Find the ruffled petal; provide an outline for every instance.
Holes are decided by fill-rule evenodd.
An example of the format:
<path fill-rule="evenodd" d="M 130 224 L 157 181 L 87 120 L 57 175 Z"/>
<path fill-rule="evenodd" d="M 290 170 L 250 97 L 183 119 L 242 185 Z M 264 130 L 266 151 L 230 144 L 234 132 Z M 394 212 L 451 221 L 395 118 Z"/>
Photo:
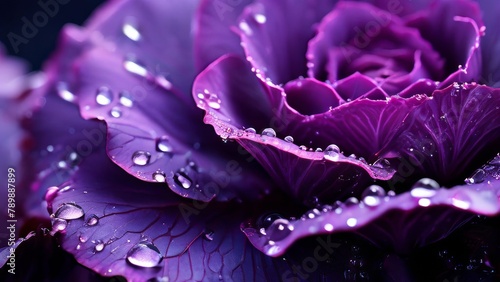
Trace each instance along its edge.
<path fill-rule="evenodd" d="M 482 76 L 478 82 L 483 83 L 493 87 L 500 87 L 500 58 L 498 55 L 500 48 L 500 34 L 494 30 L 500 24 L 498 15 L 500 14 L 500 3 L 496 1 L 483 0 L 479 0 L 483 18 L 486 28 L 485 34 L 481 41 L 481 50 L 483 67 Z"/>
<path fill-rule="evenodd" d="M 47 66 L 51 81 L 61 81 L 57 84 L 59 96 L 67 101 L 79 104 L 82 116 L 87 119 L 95 118 L 106 121 L 108 128 L 104 139 L 100 130 L 99 136 L 90 134 L 89 138 L 96 143 L 108 141 L 108 153 L 115 163 L 136 177 L 151 182 L 165 182 L 180 195 L 208 202 L 217 195 L 220 201 L 235 197 L 248 198 L 258 198 L 270 188 L 266 178 L 255 165 L 227 152 L 236 150 L 235 146 L 225 145 L 200 122 L 201 117 L 190 97 L 186 96 L 190 91 L 194 73 L 191 50 L 192 44 L 186 30 L 190 28 L 195 1 L 191 1 L 188 5 L 180 5 L 178 1 L 164 5 L 155 2 L 134 10 L 135 3 L 125 1 L 115 5 L 108 5 L 98 12 L 84 29 L 69 27 L 65 29 L 57 53 Z M 177 15 L 151 26 L 149 21 L 142 25 L 137 21 L 149 13 L 157 15 L 153 22 L 163 20 L 158 14 L 164 10 Z M 168 24 L 167 35 L 163 38 L 150 34 L 163 24 Z M 167 54 L 159 51 L 160 45 L 173 51 Z M 214 152 L 225 152 L 215 156 Z M 259 187 L 254 190 L 247 187 Z M 177 10 L 176 5 L 182 6 Z M 176 25 L 182 26 L 177 30 Z"/>
<path fill-rule="evenodd" d="M 233 69 L 245 69 L 245 63 L 235 57 L 228 56 L 216 61 L 197 77 L 194 86 L 194 97 L 199 107 L 206 112 L 204 121 L 213 126 L 218 135 L 227 140 L 235 140 L 254 156 L 261 164 L 285 190 L 298 198 L 306 201 L 315 196 L 327 199 L 343 198 L 360 192 L 359 188 L 372 179 L 389 179 L 394 171 L 382 167 L 372 166 L 354 156 L 346 157 L 334 145 L 322 152 L 293 144 L 290 137 L 277 138 L 276 131 L 270 128 L 265 128 L 267 122 L 271 126 L 276 125 L 285 127 L 277 128 L 278 132 L 286 131 L 286 127 L 291 121 L 300 117 L 285 104 L 284 98 L 279 89 L 272 87 L 255 78 L 249 70 L 235 73 Z M 219 102 L 217 107 L 213 107 L 205 97 L 195 93 L 203 93 L 204 90 L 208 96 L 215 97 Z M 260 100 L 258 110 L 248 109 L 248 105 Z M 257 134 L 251 126 L 263 129 L 262 134 Z M 281 116 L 282 112 L 291 116 Z M 316 117 L 312 116 L 310 122 Z M 303 116 L 304 122 L 307 118 Z"/>
<path fill-rule="evenodd" d="M 384 157 L 398 157 L 400 162 L 398 172 L 394 179 L 395 183 L 402 182 L 410 177 L 430 177 L 448 185 L 455 184 L 457 180 L 464 179 L 470 172 L 470 167 L 476 167 L 492 156 L 491 148 L 500 141 L 500 90 L 484 86 L 479 86 L 475 84 L 456 84 L 443 90 L 437 90 L 421 104 L 411 111 L 393 140 L 382 150 L 379 156 Z"/>
<path fill-rule="evenodd" d="M 434 51 L 431 45 L 422 38 L 416 29 L 406 26 L 402 20 L 394 14 L 384 11 L 366 3 L 350 2 L 340 2 L 323 20 L 319 27 L 318 34 L 310 41 L 307 54 L 309 71 L 310 76 L 320 79 L 327 79 L 333 82 L 350 76 L 358 72 L 373 78 L 378 86 L 391 95 L 397 94 L 401 90 L 422 78 L 440 79 L 442 75 L 442 61 L 438 53 Z M 405 39 L 412 37 L 411 42 Z"/>
<path fill-rule="evenodd" d="M 298 112 L 303 115 L 312 115 L 327 112 L 329 109 L 334 108 L 345 102 L 330 85 L 317 80 L 315 79 L 308 78 L 304 79 L 300 79 L 288 82 L 284 87 L 284 90 L 287 95 L 286 100 L 289 106 Z"/>
<path fill-rule="evenodd" d="M 472 1 L 466 0 L 454 1 L 446 0 L 444 1 L 436 1 L 427 10 L 417 13 L 408 19 L 407 24 L 418 29 L 424 38 L 430 42 L 446 61 L 445 67 L 449 77 L 442 82 L 439 88 L 444 88 L 455 82 L 463 82 L 478 81 L 481 77 L 481 70 L 482 66 L 480 49 L 480 38 L 484 30 L 480 9 L 478 4 Z M 455 32 L 462 29 L 462 32 Z"/>
<path fill-rule="evenodd" d="M 49 206 L 54 218 L 53 231 L 61 233 L 62 247 L 67 251 L 73 254 L 78 262 L 104 276 L 120 275 L 131 281 L 146 281 L 150 279 L 168 279 L 172 281 L 210 281 L 218 279 L 236 281 L 275 281 L 287 267 L 284 261 L 271 259 L 260 253 L 251 246 L 239 229 L 239 223 L 252 208 L 244 208 L 238 203 L 213 203 L 209 204 L 198 201 L 189 201 L 165 189 L 162 185 L 144 182 L 132 177 L 115 166 L 105 155 L 104 148 L 100 147 L 93 152 L 83 163 L 69 184 L 71 188 L 57 191 L 57 195 L 49 200 Z"/>
<path fill-rule="evenodd" d="M 406 254 L 424 246 L 442 239 L 449 235 L 453 231 L 478 214 L 492 216 L 500 213 L 500 180 L 491 181 L 479 184 L 458 186 L 451 189 L 441 188 L 437 189 L 421 186 L 417 183 L 411 191 L 397 196 L 386 196 L 382 193 L 372 193 L 363 198 L 360 204 L 351 200 L 333 206 L 329 205 L 321 206 L 306 213 L 299 219 L 295 219 L 275 221 L 263 233 L 257 226 L 247 227 L 242 229 L 255 247 L 274 258 L 281 255 L 293 244 L 301 238 L 323 234 L 332 234 L 342 232 L 348 232 L 357 233 L 374 244 L 382 248 L 393 250 L 397 253 Z M 496 172 L 500 171 L 498 166 Z M 374 191 L 378 190 L 370 187 Z"/>
<path fill-rule="evenodd" d="M 316 25 L 333 6 L 336 1 L 328 0 L 319 0 L 299 1 L 287 0 L 283 1 L 259 0 L 254 4 L 248 6 L 242 15 L 239 25 L 239 31 L 248 61 L 252 63 L 255 71 L 261 73 L 264 79 L 269 78 L 274 84 L 282 84 L 301 76 L 305 76 L 307 72 L 305 55 L 307 50 L 307 43 L 314 35 Z"/>
<path fill-rule="evenodd" d="M 175 88 L 167 91 L 159 86 L 154 84 L 147 86 L 141 77 L 135 77 L 121 67 L 123 63 L 122 59 L 97 48 L 82 57 L 75 68 L 78 73 L 80 87 L 74 92 L 78 93 L 81 113 L 84 118 L 95 118 L 105 120 L 108 126 L 107 153 L 113 161 L 127 171 L 140 179 L 151 182 L 166 182 L 173 191 L 185 197 L 207 201 L 220 194 L 220 200 L 236 196 L 247 197 L 259 197 L 270 188 L 250 165 L 243 160 L 239 161 L 226 153 L 220 153 L 217 157 L 211 152 L 223 152 L 227 149 L 214 135 L 213 139 L 208 128 L 198 121 L 202 119 L 192 105 L 185 105 L 177 97 Z M 145 88 L 136 88 L 142 84 Z M 259 187 L 250 190 L 249 187 Z M 247 177 L 242 177 L 248 173 Z"/>

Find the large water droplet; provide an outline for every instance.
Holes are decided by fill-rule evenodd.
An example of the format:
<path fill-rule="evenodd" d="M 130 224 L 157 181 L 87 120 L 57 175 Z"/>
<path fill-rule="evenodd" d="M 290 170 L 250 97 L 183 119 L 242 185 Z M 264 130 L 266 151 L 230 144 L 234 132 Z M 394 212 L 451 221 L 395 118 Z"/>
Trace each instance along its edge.
<path fill-rule="evenodd" d="M 291 136 L 287 136 L 283 139 L 287 142 L 292 143 L 294 142 L 294 138 Z"/>
<path fill-rule="evenodd" d="M 143 243 L 139 243 L 131 249 L 129 251 L 126 257 L 128 262 L 133 265 L 146 268 L 155 267 L 161 262 L 163 258 L 159 250 L 156 246 L 151 243 L 145 242 L 141 242 Z"/>
<path fill-rule="evenodd" d="M 186 189 L 187 189 L 191 188 L 192 184 L 192 180 L 183 172 L 176 172 L 174 176 L 174 181 L 183 188 Z"/>
<path fill-rule="evenodd" d="M 138 151 L 134 153 L 132 157 L 132 160 L 135 165 L 143 166 L 148 164 L 150 160 L 151 156 L 149 152 L 142 151 Z"/>
<path fill-rule="evenodd" d="M 381 187 L 377 185 L 370 185 L 362 194 L 363 203 L 368 206 L 373 207 L 378 206 L 382 201 L 383 197 L 385 197 L 385 190 Z"/>
<path fill-rule="evenodd" d="M 340 153 L 340 149 L 337 145 L 333 144 L 330 145 L 325 148 L 325 153 L 331 153 L 329 152 L 338 153 L 336 154 Z"/>
<path fill-rule="evenodd" d="M 472 175 L 472 176 L 464 180 L 468 184 L 478 184 L 483 182 L 486 176 L 486 172 L 482 169 L 477 169 Z"/>
<path fill-rule="evenodd" d="M 119 100 L 120 104 L 126 107 L 131 107 L 133 106 L 133 102 L 132 97 L 130 93 L 126 91 L 121 91 L 119 95 Z"/>
<path fill-rule="evenodd" d="M 372 167 L 383 169 L 389 169 L 390 167 L 390 162 L 386 159 L 382 158 L 377 160 L 372 164 Z"/>
<path fill-rule="evenodd" d="M 269 213 L 271 214 L 266 214 L 260 217 L 257 221 L 257 225 L 261 234 L 266 235 L 266 230 L 272 223 L 278 219 L 281 219 L 282 217 L 280 214 L 276 213 Z"/>
<path fill-rule="evenodd" d="M 68 224 L 69 223 L 65 220 L 60 218 L 54 218 L 52 221 L 52 229 L 54 232 L 61 231 L 65 230 Z"/>
<path fill-rule="evenodd" d="M 166 176 L 164 172 L 160 171 L 157 171 L 153 173 L 153 179 L 158 182 L 165 182 L 166 180 Z"/>
<path fill-rule="evenodd" d="M 276 137 L 276 133 L 274 129 L 270 128 L 266 128 L 262 131 L 262 135 L 272 137 Z"/>
<path fill-rule="evenodd" d="M 113 98 L 113 96 L 112 92 L 109 88 L 105 86 L 102 86 L 98 88 L 96 94 L 96 102 L 100 105 L 109 105 L 111 102 Z"/>
<path fill-rule="evenodd" d="M 173 148 L 167 136 L 162 136 L 156 140 L 156 149 L 161 152 L 170 153 L 173 151 Z"/>
<path fill-rule="evenodd" d="M 95 226 L 99 221 L 99 217 L 97 215 L 93 214 L 87 219 L 87 225 L 90 226 Z"/>
<path fill-rule="evenodd" d="M 281 219 L 277 219 L 266 229 L 266 233 L 269 239 L 269 240 L 276 241 L 280 241 L 287 237 L 294 229 L 293 225 L 286 219 L 280 218 Z"/>
<path fill-rule="evenodd" d="M 427 198 L 432 197 L 437 193 L 437 189 L 441 187 L 440 186 L 435 180 L 428 178 L 422 178 L 413 185 L 410 193 L 413 197 L 420 198 Z"/>
<path fill-rule="evenodd" d="M 104 248 L 105 246 L 103 242 L 99 240 L 97 240 L 94 249 L 97 252 L 101 252 Z"/>
<path fill-rule="evenodd" d="M 122 31 L 126 37 L 134 41 L 139 41 L 141 38 L 141 34 L 139 31 L 135 22 L 136 21 L 132 19 L 128 19 L 122 27 Z"/>
<path fill-rule="evenodd" d="M 71 203 L 65 203 L 60 206 L 55 213 L 55 217 L 58 218 L 68 220 L 72 220 L 80 218 L 84 215 L 84 213 L 83 209 L 79 206 L 75 204 Z"/>

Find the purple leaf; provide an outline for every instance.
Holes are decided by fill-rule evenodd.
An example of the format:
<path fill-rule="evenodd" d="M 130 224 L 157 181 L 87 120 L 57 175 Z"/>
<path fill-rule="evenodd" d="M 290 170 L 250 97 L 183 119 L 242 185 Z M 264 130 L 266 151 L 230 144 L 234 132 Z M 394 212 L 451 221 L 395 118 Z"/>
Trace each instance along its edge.
<path fill-rule="evenodd" d="M 500 141 L 500 91 L 486 86 L 479 86 L 475 84 L 456 84 L 443 90 L 436 90 L 431 97 L 426 97 L 425 101 L 411 111 L 392 141 L 380 152 L 379 157 L 397 157 L 410 163 L 416 174 L 423 175 L 433 178 L 444 183 L 456 183 L 456 179 L 464 179 L 467 173 L 471 173 L 470 168 L 484 162 L 486 158 L 491 157 L 491 148 Z M 396 174 L 395 179 L 402 176 Z"/>
<path fill-rule="evenodd" d="M 263 79 L 268 78 L 275 84 L 282 84 L 307 74 L 306 61 L 305 55 L 307 50 L 307 44 L 316 31 L 315 27 L 332 7 L 335 1 L 329 0 L 296 1 L 290 0 L 279 1 L 265 0 L 258 0 L 253 4 L 248 6 L 244 11 L 238 26 L 242 44 L 248 60 L 258 73 L 262 74 Z"/>
<path fill-rule="evenodd" d="M 145 281 L 152 278 L 167 278 L 174 281 L 199 280 L 275 280 L 287 264 L 281 260 L 274 260 L 255 250 L 246 240 L 244 235 L 239 229 L 240 223 L 252 209 L 237 203 L 206 203 L 194 200 L 189 201 L 173 193 L 160 184 L 144 182 L 132 177 L 115 166 L 105 155 L 102 147 L 82 162 L 80 168 L 69 184 L 71 188 L 65 191 L 61 191 L 49 202 L 56 221 L 61 214 L 60 210 L 70 205 L 78 214 L 85 213 L 82 217 L 75 219 L 63 216 L 59 219 L 67 222 L 63 228 L 53 224 L 53 230 L 61 233 L 63 248 L 74 255 L 78 262 L 104 276 L 122 275 L 129 280 Z"/>
<path fill-rule="evenodd" d="M 396 252 L 404 254 L 444 238 L 457 228 L 478 214 L 492 216 L 500 213 L 500 180 L 495 180 L 479 184 L 458 186 L 448 189 L 437 186 L 429 186 L 423 180 L 416 183 L 411 191 L 397 196 L 386 196 L 382 187 L 368 187 L 373 190 L 367 193 L 360 204 L 352 200 L 337 204 L 333 206 L 329 205 L 321 206 L 306 213 L 299 219 L 282 220 L 283 222 L 274 222 L 263 232 L 256 227 L 246 227 L 244 231 L 254 246 L 268 255 L 275 257 L 282 255 L 293 244 L 301 238 L 323 234 L 331 234 L 341 232 L 351 232 L 356 233 L 378 246 L 385 249 L 392 249 Z M 497 167 L 496 173 L 500 171 Z M 281 223 L 282 228 L 278 228 Z"/>
<path fill-rule="evenodd" d="M 296 122 L 300 126 L 308 119 L 312 122 L 315 117 L 305 117 L 291 110 L 287 105 L 279 89 L 272 85 L 268 85 L 256 78 L 250 71 L 234 73 L 234 69 L 245 69 L 246 64 L 236 57 L 227 56 L 218 60 L 199 75 L 194 85 L 194 97 L 199 107 L 203 109 L 206 113 L 204 121 L 213 126 L 216 132 L 221 138 L 236 141 L 249 151 L 282 187 L 286 191 L 299 198 L 307 201 L 314 196 L 319 196 L 331 199 L 359 193 L 359 188 L 372 179 L 389 179 L 393 172 L 389 169 L 369 165 L 353 156 L 346 157 L 335 147 L 325 148 L 325 153 L 293 144 L 291 139 L 284 136 L 278 139 L 274 129 L 265 127 L 265 116 L 270 124 L 284 125 L 278 128 L 278 132 L 286 132 L 291 122 Z M 253 101 L 260 101 L 259 107 L 255 111 L 247 105 L 256 105 Z M 211 100 L 204 95 L 217 99 L 217 107 L 211 106 Z M 262 134 L 257 134 L 251 126 L 263 129 Z"/>

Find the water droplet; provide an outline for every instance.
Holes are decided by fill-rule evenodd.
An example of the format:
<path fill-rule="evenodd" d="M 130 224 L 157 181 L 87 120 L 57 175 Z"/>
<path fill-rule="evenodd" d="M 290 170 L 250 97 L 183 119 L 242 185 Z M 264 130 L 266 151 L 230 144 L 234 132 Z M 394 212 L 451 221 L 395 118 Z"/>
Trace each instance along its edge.
<path fill-rule="evenodd" d="M 349 227 L 355 227 L 357 224 L 357 219 L 355 218 L 351 218 L 347 219 L 347 222 L 346 222 Z"/>
<path fill-rule="evenodd" d="M 262 216 L 257 220 L 257 225 L 259 229 L 261 234 L 266 235 L 266 230 L 272 223 L 278 219 L 281 219 L 282 217 L 280 214 L 276 213 L 270 213 Z"/>
<path fill-rule="evenodd" d="M 159 250 L 156 246 L 151 243 L 146 242 L 138 243 L 138 244 L 129 250 L 126 257 L 128 262 L 133 265 L 146 268 L 155 267 L 161 262 L 163 258 Z"/>
<path fill-rule="evenodd" d="M 61 231 L 65 230 L 68 224 L 69 223 L 65 220 L 60 218 L 54 218 L 52 221 L 52 229 L 54 232 Z"/>
<path fill-rule="evenodd" d="M 299 149 L 303 151 L 307 151 L 307 147 L 305 145 L 301 145 L 300 144 Z"/>
<path fill-rule="evenodd" d="M 342 203 L 341 207 L 342 206 L 344 208 L 356 206 L 359 204 L 359 200 L 355 197 L 351 197 L 347 199 Z"/>
<path fill-rule="evenodd" d="M 97 252 L 101 252 L 104 248 L 105 246 L 103 242 L 99 240 L 97 240 L 94 249 Z"/>
<path fill-rule="evenodd" d="M 174 176 L 174 181 L 183 188 L 185 189 L 189 189 L 192 185 L 192 180 L 183 172 L 176 172 Z"/>
<path fill-rule="evenodd" d="M 439 182 L 438 184 L 435 180 L 428 178 L 422 178 L 413 185 L 410 193 L 413 197 L 420 198 L 428 198 L 433 196 L 437 193 L 437 189 L 441 188 L 440 187 Z"/>
<path fill-rule="evenodd" d="M 161 152 L 170 153 L 174 150 L 173 149 L 168 137 L 166 136 L 162 136 L 156 140 L 156 149 Z"/>
<path fill-rule="evenodd" d="M 161 75 L 157 75 L 155 78 L 155 81 L 162 87 L 167 90 L 171 90 L 173 86 L 172 84 L 165 76 Z"/>
<path fill-rule="evenodd" d="M 166 177 L 165 173 L 164 173 L 161 171 L 157 171 L 153 173 L 153 179 L 158 182 L 164 182 L 166 181 Z"/>
<path fill-rule="evenodd" d="M 113 107 L 110 112 L 109 114 L 113 117 L 116 118 L 120 118 L 122 116 L 122 112 L 120 108 L 116 107 Z"/>
<path fill-rule="evenodd" d="M 134 153 L 132 157 L 133 163 L 136 165 L 143 166 L 148 164 L 150 160 L 151 156 L 149 152 L 142 151 L 138 151 Z"/>
<path fill-rule="evenodd" d="M 472 176 L 464 180 L 468 184 L 475 184 L 482 183 L 484 180 L 486 176 L 486 174 L 484 170 L 482 169 L 477 169 L 472 175 Z"/>
<path fill-rule="evenodd" d="M 252 35 L 253 34 L 252 30 L 248 24 L 244 21 L 243 21 L 239 23 L 239 28 L 248 36 Z"/>
<path fill-rule="evenodd" d="M 266 128 L 262 131 L 262 135 L 272 137 L 276 137 L 276 133 L 274 129 L 270 128 Z"/>
<path fill-rule="evenodd" d="M 315 209 L 317 208 L 311 210 L 307 212 L 306 211 L 305 218 L 312 219 L 322 214 L 321 213 L 318 209 Z"/>
<path fill-rule="evenodd" d="M 148 72 L 146 68 L 131 58 L 124 60 L 124 68 L 128 71 L 134 74 L 138 75 L 142 77 L 146 77 L 148 76 Z"/>
<path fill-rule="evenodd" d="M 204 239 L 209 241 L 213 241 L 214 237 L 214 231 L 210 230 L 208 230 L 208 229 L 204 231 Z"/>
<path fill-rule="evenodd" d="M 382 158 L 377 160 L 372 164 L 372 167 L 383 169 L 387 169 L 390 168 L 390 162 L 386 159 Z"/>
<path fill-rule="evenodd" d="M 134 41 L 139 41 L 141 38 L 141 33 L 140 33 L 134 20 L 130 19 L 128 19 L 126 23 L 122 26 L 122 31 L 126 37 Z"/>
<path fill-rule="evenodd" d="M 339 154 L 340 153 L 340 149 L 337 145 L 333 144 L 330 145 L 325 148 L 325 153 L 329 153 L 331 152 Z"/>
<path fill-rule="evenodd" d="M 57 92 L 60 97 L 66 101 L 70 102 L 74 102 L 76 100 L 76 96 L 71 92 L 68 90 L 68 86 L 67 83 L 63 82 L 59 82 L 57 85 Z"/>
<path fill-rule="evenodd" d="M 324 229 L 329 232 L 333 231 L 334 227 L 332 224 L 328 223 L 324 225 Z"/>
<path fill-rule="evenodd" d="M 119 100 L 120 104 L 126 107 L 131 107 L 133 106 L 133 102 L 132 97 L 130 93 L 126 91 L 121 91 L 119 95 Z"/>
<path fill-rule="evenodd" d="M 83 235 L 81 235 L 79 236 L 79 240 L 82 244 L 83 243 L 87 242 L 88 239 L 89 238 Z"/>
<path fill-rule="evenodd" d="M 363 203 L 368 206 L 373 207 L 378 206 L 381 202 L 383 197 L 385 197 L 385 190 L 381 187 L 377 185 L 370 185 L 362 194 Z"/>
<path fill-rule="evenodd" d="M 66 161 L 70 166 L 70 167 L 74 168 L 81 160 L 79 154 L 75 152 L 70 152 L 66 157 Z"/>
<path fill-rule="evenodd" d="M 317 148 L 316 147 L 315 152 L 321 152 L 324 151 L 320 148 Z"/>
<path fill-rule="evenodd" d="M 247 128 L 243 131 L 247 132 L 245 133 L 256 134 L 256 130 L 254 128 L 250 127 L 248 128 Z"/>
<path fill-rule="evenodd" d="M 267 20 L 266 16 L 262 14 L 255 14 L 254 17 L 257 22 L 261 24 L 264 24 Z"/>
<path fill-rule="evenodd" d="M 269 240 L 275 241 L 279 241 L 282 240 L 288 236 L 294 229 L 293 225 L 287 220 L 282 218 L 279 218 L 274 221 L 266 230 L 266 234 L 268 235 Z"/>
<path fill-rule="evenodd" d="M 55 213 L 55 217 L 58 218 L 68 220 L 72 220 L 80 218 L 84 215 L 84 213 L 83 209 L 79 206 L 75 204 L 71 203 L 65 203 L 60 206 Z"/>
<path fill-rule="evenodd" d="M 90 226 L 95 226 L 99 221 L 99 217 L 97 215 L 93 214 L 87 219 L 87 225 Z"/>
<path fill-rule="evenodd" d="M 287 142 L 292 143 L 294 142 L 294 138 L 291 136 L 287 136 L 283 139 Z"/>
<path fill-rule="evenodd" d="M 102 86 L 98 88 L 96 94 L 96 102 L 100 105 L 109 105 L 111 102 L 113 98 L 113 96 L 112 92 L 109 88 L 105 86 Z"/>

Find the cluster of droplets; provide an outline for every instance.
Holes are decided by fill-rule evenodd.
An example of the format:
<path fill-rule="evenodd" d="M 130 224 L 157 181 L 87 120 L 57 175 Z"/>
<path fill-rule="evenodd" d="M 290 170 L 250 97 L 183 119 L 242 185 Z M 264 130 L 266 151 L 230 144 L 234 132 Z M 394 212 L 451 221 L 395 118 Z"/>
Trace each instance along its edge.
<path fill-rule="evenodd" d="M 113 103 L 115 99 L 115 95 L 109 87 L 105 86 L 101 86 L 96 90 L 95 101 L 98 105 L 103 106 L 108 106 L 112 104 L 112 103 L 117 105 L 113 105 L 109 111 L 109 115 L 114 118 L 118 118 L 122 117 L 123 113 L 123 108 L 128 108 L 132 107 L 134 103 L 132 95 L 127 91 L 120 91 L 118 94 L 118 103 Z"/>
<path fill-rule="evenodd" d="M 217 94 L 211 93 L 210 93 L 208 89 L 204 89 L 204 91 L 197 94 L 198 99 L 200 99 L 198 103 L 199 103 L 202 109 L 205 103 L 206 104 L 211 108 L 217 110 L 221 109 L 221 104 L 222 102 L 218 96 Z"/>
<path fill-rule="evenodd" d="M 63 232 L 67 227 L 69 221 L 73 220 L 78 219 L 84 216 L 84 212 L 82 208 L 78 205 L 73 203 L 65 203 L 60 205 L 56 211 L 51 215 L 52 221 L 52 229 L 51 233 L 54 234 L 58 232 Z"/>

